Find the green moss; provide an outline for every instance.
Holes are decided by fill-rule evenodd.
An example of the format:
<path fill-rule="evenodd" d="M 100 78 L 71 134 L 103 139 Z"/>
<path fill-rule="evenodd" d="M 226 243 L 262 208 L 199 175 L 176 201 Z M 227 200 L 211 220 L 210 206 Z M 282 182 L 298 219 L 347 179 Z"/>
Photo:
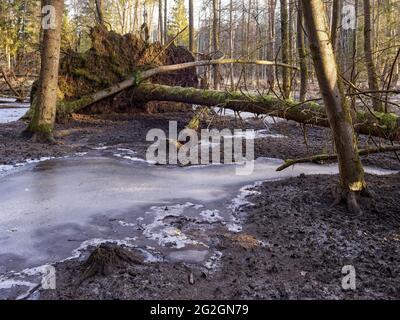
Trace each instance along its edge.
<path fill-rule="evenodd" d="M 360 123 L 372 118 L 373 117 L 377 118 L 376 119 L 377 125 L 382 129 L 390 131 L 398 128 L 399 118 L 397 114 L 391 113 L 373 112 L 373 115 L 370 114 L 370 112 L 358 111 L 357 114 L 357 119 Z"/>
<path fill-rule="evenodd" d="M 78 68 L 73 71 L 73 75 L 77 77 L 82 77 L 90 81 L 91 81 L 95 82 L 99 84 L 103 83 L 102 79 L 98 76 L 92 74 L 86 69 L 80 68 Z"/>
<path fill-rule="evenodd" d="M 58 117 L 62 117 L 69 116 L 70 114 L 75 112 L 81 109 L 81 108 L 91 104 L 94 101 L 92 96 L 87 96 L 75 101 L 64 101 L 60 102 L 57 109 L 57 113 Z"/>

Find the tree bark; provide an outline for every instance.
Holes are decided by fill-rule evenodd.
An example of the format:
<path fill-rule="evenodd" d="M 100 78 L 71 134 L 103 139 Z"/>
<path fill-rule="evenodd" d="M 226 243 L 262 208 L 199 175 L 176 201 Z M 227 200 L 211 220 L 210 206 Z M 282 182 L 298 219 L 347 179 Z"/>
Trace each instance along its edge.
<path fill-rule="evenodd" d="M 333 0 L 332 7 L 332 16 L 331 21 L 332 19 L 331 26 L 331 40 L 334 51 L 336 51 L 338 40 L 338 33 L 341 11 L 340 13 L 341 7 L 341 0 Z"/>
<path fill-rule="evenodd" d="M 158 5 L 159 12 L 158 13 L 158 25 L 159 23 L 158 30 L 158 39 L 163 46 L 164 42 L 164 32 L 163 27 L 164 29 L 163 14 L 163 0 L 159 0 Z M 164 17 L 165 19 L 168 17 Z"/>
<path fill-rule="evenodd" d="M 195 39 L 194 30 L 194 7 L 193 0 L 189 0 L 189 50 L 190 52 L 194 52 L 195 50 L 195 44 L 194 37 Z"/>
<path fill-rule="evenodd" d="M 372 91 L 378 91 L 379 87 L 378 80 L 376 72 L 376 68 L 373 57 L 372 40 L 372 26 L 371 7 L 370 0 L 364 0 L 364 17 L 365 21 L 364 32 L 364 51 L 365 57 L 368 76 L 369 89 Z M 380 100 L 380 94 L 375 92 L 373 102 L 373 107 L 375 111 L 383 111 L 383 106 Z"/>
<path fill-rule="evenodd" d="M 230 27 L 229 34 L 229 58 L 232 59 L 234 54 L 234 39 L 233 20 L 233 0 L 230 0 L 229 7 L 229 29 Z M 232 62 L 230 65 L 230 84 L 231 90 L 234 90 L 234 65 Z"/>
<path fill-rule="evenodd" d="M 219 49 L 218 25 L 218 4 L 217 0 L 212 0 L 213 10 L 213 22 L 212 29 L 213 49 L 214 53 L 217 53 Z M 219 88 L 220 83 L 219 78 L 219 68 L 216 64 L 213 68 L 214 89 L 218 90 Z"/>
<path fill-rule="evenodd" d="M 269 20 L 268 27 L 267 42 L 268 40 L 267 53 L 267 59 L 270 60 L 274 60 L 275 58 L 275 18 L 276 0 L 269 0 L 268 13 Z M 275 82 L 275 70 L 272 66 L 267 72 L 267 76 L 269 85 L 274 88 Z"/>
<path fill-rule="evenodd" d="M 287 0 L 280 0 L 281 10 L 281 44 L 282 62 L 289 64 L 289 39 L 288 16 L 288 4 Z M 282 93 L 284 98 L 287 99 L 290 97 L 290 86 L 289 71 L 282 69 Z"/>
<path fill-rule="evenodd" d="M 305 37 L 303 27 L 303 12 L 301 2 L 301 0 L 298 0 L 298 6 L 297 29 L 297 46 L 299 58 L 301 83 L 300 84 L 300 93 L 299 100 L 302 102 L 306 100 L 306 96 L 308 87 L 308 78 L 307 57 L 305 45 Z"/>
<path fill-rule="evenodd" d="M 103 0 L 97 0 L 95 1 L 96 7 L 96 17 L 99 25 L 104 26 L 105 24 L 103 9 Z"/>
<path fill-rule="evenodd" d="M 53 133 L 56 114 L 58 86 L 58 78 L 61 38 L 61 31 L 63 16 L 64 0 L 42 0 L 42 7 L 49 5 L 54 7 L 55 11 L 55 25 L 43 29 L 43 39 L 41 53 L 41 68 L 39 80 L 39 86 L 36 101 L 33 102 L 34 108 L 34 115 L 26 131 L 27 135 L 32 135 L 35 140 L 53 141 Z"/>
<path fill-rule="evenodd" d="M 322 0 L 302 0 L 306 28 L 307 28 L 311 51 L 318 81 L 325 105 L 329 123 L 332 130 L 336 149 L 338 156 L 340 177 L 339 194 L 338 199 L 347 201 L 350 210 L 360 211 L 354 193 L 363 191 L 366 187 L 364 175 L 364 170 L 359 156 L 357 140 L 353 127 L 350 107 L 344 93 L 343 83 L 339 74 L 332 44 L 330 40 L 330 35 L 327 17 L 324 10 L 324 4 Z"/>

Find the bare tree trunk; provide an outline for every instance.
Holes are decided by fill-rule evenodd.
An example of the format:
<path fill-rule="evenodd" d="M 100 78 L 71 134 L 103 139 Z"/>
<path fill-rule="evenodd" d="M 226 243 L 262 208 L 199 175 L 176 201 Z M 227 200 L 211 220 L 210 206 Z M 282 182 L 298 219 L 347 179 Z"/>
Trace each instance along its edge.
<path fill-rule="evenodd" d="M 99 25 L 103 26 L 105 25 L 103 9 L 103 0 L 95 0 L 96 6 L 96 17 Z"/>
<path fill-rule="evenodd" d="M 301 83 L 300 84 L 300 95 L 299 100 L 302 102 L 306 100 L 306 96 L 308 87 L 308 79 L 307 56 L 305 44 L 305 36 L 303 28 L 303 12 L 302 7 L 301 0 L 298 0 L 298 6 L 297 29 L 297 46 L 299 58 L 300 70 Z"/>
<path fill-rule="evenodd" d="M 213 49 L 214 53 L 218 52 L 219 48 L 218 27 L 218 4 L 217 0 L 212 0 L 213 10 L 213 23 L 212 27 Z M 218 90 L 220 85 L 219 76 L 219 69 L 218 65 L 213 66 L 214 89 Z"/>
<path fill-rule="evenodd" d="M 364 35 L 364 51 L 365 57 L 368 76 L 369 90 L 372 91 L 378 91 L 379 87 L 378 80 L 376 72 L 376 67 L 373 59 L 372 42 L 372 30 L 371 9 L 370 0 L 364 0 L 364 14 L 365 18 Z M 373 102 L 373 107 L 375 111 L 383 111 L 383 106 L 380 100 L 380 94 L 375 92 Z"/>
<path fill-rule="evenodd" d="M 133 27 L 133 31 L 138 33 L 139 31 L 139 15 L 140 17 L 139 8 L 139 0 L 135 0 L 134 7 Z"/>
<path fill-rule="evenodd" d="M 164 3 L 164 43 L 165 45 L 168 41 L 168 0 L 165 0 Z"/>
<path fill-rule="evenodd" d="M 288 4 L 287 0 L 280 0 L 281 10 L 281 45 L 282 59 L 281 59 L 283 63 L 289 63 L 289 41 L 288 18 Z M 282 93 L 284 98 L 287 99 L 290 97 L 290 86 L 289 71 L 282 69 Z"/>
<path fill-rule="evenodd" d="M 164 44 L 164 32 L 163 27 L 164 29 L 163 16 L 163 0 L 159 0 L 158 7 L 159 5 L 159 9 L 158 16 L 159 16 L 158 23 L 159 24 L 158 29 L 158 42 L 159 40 L 161 44 Z M 168 17 L 164 17 L 165 19 Z"/>
<path fill-rule="evenodd" d="M 320 88 L 324 101 L 328 118 L 333 134 L 339 162 L 340 182 L 339 195 L 338 199 L 342 200 L 346 199 L 350 210 L 360 211 L 355 195 L 355 193 L 363 191 L 366 187 L 363 168 L 358 151 L 357 139 L 353 127 L 350 107 L 344 93 L 343 83 L 339 74 L 332 44 L 330 40 L 330 35 L 327 17 L 325 11 L 323 0 L 302 0 L 305 20 L 305 24 L 307 28 L 311 51 Z"/>
<path fill-rule="evenodd" d="M 33 136 L 34 140 L 53 141 L 53 133 L 55 121 L 57 104 L 58 82 L 58 78 L 61 38 L 61 32 L 63 16 L 64 0 L 42 0 L 42 6 L 49 5 L 55 8 L 55 25 L 50 25 L 43 29 L 43 38 L 41 56 L 41 68 L 39 82 L 39 86 L 36 101 L 33 102 L 34 106 L 34 115 L 25 133 Z"/>
<path fill-rule="evenodd" d="M 332 7 L 331 29 L 331 40 L 333 48 L 336 51 L 338 39 L 338 34 L 339 24 L 341 12 L 340 13 L 341 7 L 341 0 L 333 0 Z"/>
<path fill-rule="evenodd" d="M 230 4 L 229 9 L 230 9 L 229 16 L 229 26 L 230 28 L 229 33 L 229 55 L 230 59 L 232 59 L 234 54 L 234 39 L 233 20 L 233 0 L 230 0 Z M 234 63 L 230 64 L 230 85 L 232 91 L 234 88 Z"/>
<path fill-rule="evenodd" d="M 195 39 L 194 32 L 194 9 L 193 0 L 189 0 L 189 50 L 190 52 L 194 52 L 195 50 L 195 46 L 194 37 Z"/>
<path fill-rule="evenodd" d="M 270 60 L 274 60 L 275 58 L 275 18 L 276 0 L 269 0 L 268 13 L 269 18 L 268 29 L 267 39 L 268 43 L 267 50 L 267 59 Z M 267 70 L 268 83 L 273 87 L 274 87 L 275 79 L 275 70 L 272 66 L 271 68 Z"/>

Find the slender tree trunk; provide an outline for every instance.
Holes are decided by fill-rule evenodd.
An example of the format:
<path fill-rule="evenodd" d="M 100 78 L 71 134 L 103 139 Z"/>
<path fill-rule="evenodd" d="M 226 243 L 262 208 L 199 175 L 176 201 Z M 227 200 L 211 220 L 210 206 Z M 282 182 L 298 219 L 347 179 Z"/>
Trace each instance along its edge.
<path fill-rule="evenodd" d="M 282 62 L 289 64 L 289 45 L 288 10 L 288 4 L 287 0 L 280 0 L 281 10 L 281 42 Z M 282 93 L 284 98 L 290 98 L 290 86 L 289 71 L 282 69 Z"/>
<path fill-rule="evenodd" d="M 212 0 L 213 10 L 213 22 L 212 27 L 213 49 L 214 53 L 218 52 L 219 48 L 218 27 L 218 0 Z M 219 67 L 216 65 L 213 67 L 214 89 L 218 90 L 220 85 L 219 76 Z"/>
<path fill-rule="evenodd" d="M 307 60 L 307 56 L 305 44 L 305 36 L 303 28 L 303 12 L 302 7 L 301 0 L 298 0 L 298 6 L 297 29 L 297 46 L 299 58 L 300 70 L 301 83 L 300 84 L 300 95 L 299 100 L 302 102 L 306 100 L 306 96 L 308 87 L 308 75 Z"/>
<path fill-rule="evenodd" d="M 139 8 L 139 0 L 135 0 L 134 9 L 133 26 L 133 31 L 138 33 L 139 31 L 139 15 L 140 17 Z"/>
<path fill-rule="evenodd" d="M 268 40 L 267 53 L 267 59 L 271 61 L 275 59 L 275 18 L 276 0 L 269 0 L 268 13 L 269 18 L 268 27 L 267 42 Z M 274 67 L 271 66 L 267 71 L 268 82 L 270 86 L 274 87 L 275 81 L 275 71 Z"/>
<path fill-rule="evenodd" d="M 193 0 L 189 0 L 189 50 L 190 52 L 194 52 L 195 50 L 195 44 L 194 37 L 195 39 L 194 32 L 194 7 Z"/>
<path fill-rule="evenodd" d="M 374 91 L 378 91 L 379 87 L 378 80 L 376 72 L 376 67 L 373 59 L 372 42 L 372 30 L 371 7 L 370 0 L 364 0 L 364 14 L 365 18 L 364 35 L 364 51 L 365 57 L 368 76 L 369 90 Z M 375 92 L 373 102 L 373 107 L 375 111 L 383 111 L 383 107 L 382 102 L 378 99 L 380 99 L 380 94 Z"/>
<path fill-rule="evenodd" d="M 363 167 L 359 156 L 356 136 L 353 127 L 350 107 L 345 95 L 342 81 L 339 74 L 332 44 L 330 40 L 330 35 L 327 17 L 325 13 L 323 0 L 302 0 L 305 20 L 305 24 L 307 28 L 310 46 L 318 81 L 325 105 L 328 118 L 333 134 L 339 162 L 340 182 L 340 190 L 339 192 L 340 200 L 346 199 L 350 210 L 360 211 L 355 196 L 355 192 L 363 191 L 366 187 Z"/>
<path fill-rule="evenodd" d="M 168 41 L 168 0 L 165 0 L 164 3 L 164 43 L 166 44 Z"/>
<path fill-rule="evenodd" d="M 234 39 L 233 20 L 233 0 L 230 0 L 230 4 L 229 6 L 230 10 L 229 15 L 229 25 L 230 29 L 229 30 L 229 56 L 232 60 L 234 53 Z M 231 90 L 233 90 L 235 85 L 234 84 L 234 63 L 230 64 L 230 82 Z"/>
<path fill-rule="evenodd" d="M 104 26 L 105 24 L 104 17 L 103 4 L 103 0 L 95 0 L 96 6 L 96 17 L 99 25 Z"/>
<path fill-rule="evenodd" d="M 58 82 L 58 76 L 61 40 L 61 31 L 63 16 L 64 0 L 42 0 L 42 6 L 49 5 L 55 7 L 55 25 L 50 26 L 43 28 L 43 38 L 41 56 L 41 68 L 39 82 L 39 86 L 36 101 L 33 102 L 35 111 L 32 119 L 25 133 L 33 136 L 34 140 L 53 141 L 53 133 L 55 121 L 57 104 Z"/>
<path fill-rule="evenodd" d="M 331 29 L 331 40 L 333 48 L 336 51 L 338 40 L 338 34 L 339 24 L 341 12 L 340 13 L 341 7 L 341 0 L 333 0 L 332 7 Z"/>
<path fill-rule="evenodd" d="M 159 0 L 158 7 L 159 7 L 158 18 L 159 16 L 158 22 L 159 26 L 158 27 L 158 42 L 159 40 L 161 44 L 164 44 L 164 38 L 163 40 L 164 34 L 164 29 L 163 31 L 164 26 L 163 19 L 163 0 Z M 165 19 L 168 17 L 164 17 Z"/>

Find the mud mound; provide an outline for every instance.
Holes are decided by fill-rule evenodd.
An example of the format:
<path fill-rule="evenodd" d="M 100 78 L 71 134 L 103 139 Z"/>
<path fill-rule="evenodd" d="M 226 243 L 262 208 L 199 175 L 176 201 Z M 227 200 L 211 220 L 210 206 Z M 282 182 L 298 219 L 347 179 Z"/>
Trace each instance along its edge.
<path fill-rule="evenodd" d="M 142 264 L 143 260 L 130 251 L 121 247 L 115 245 L 107 244 L 102 244 L 94 250 L 87 260 L 83 265 L 83 272 L 79 280 L 79 284 L 88 279 L 92 277 L 99 276 L 107 276 L 111 274 L 116 270 L 127 267 L 125 265 L 136 264 Z"/>
<path fill-rule="evenodd" d="M 60 62 L 59 81 L 60 99 L 68 101 L 74 101 L 88 94 L 101 90 L 135 75 L 137 71 L 144 70 L 158 66 L 194 61 L 193 55 L 183 47 L 177 47 L 172 45 L 165 50 L 158 42 L 149 44 L 132 34 L 121 35 L 96 26 L 90 33 L 92 47 L 84 53 L 78 53 L 71 50 L 64 52 Z M 111 111 L 119 111 L 124 112 L 136 107 L 143 107 L 131 101 L 129 92 L 122 92 L 121 94 L 92 106 L 84 111 L 89 113 Z M 189 69 L 168 74 L 160 75 L 150 80 L 153 82 L 162 84 L 197 87 L 197 75 L 195 69 Z"/>

